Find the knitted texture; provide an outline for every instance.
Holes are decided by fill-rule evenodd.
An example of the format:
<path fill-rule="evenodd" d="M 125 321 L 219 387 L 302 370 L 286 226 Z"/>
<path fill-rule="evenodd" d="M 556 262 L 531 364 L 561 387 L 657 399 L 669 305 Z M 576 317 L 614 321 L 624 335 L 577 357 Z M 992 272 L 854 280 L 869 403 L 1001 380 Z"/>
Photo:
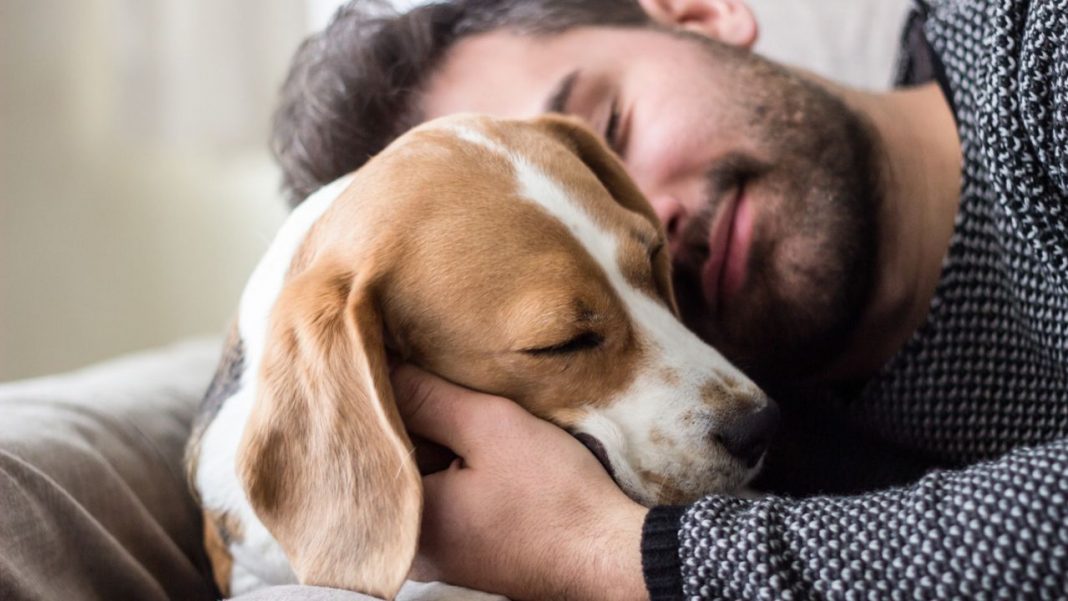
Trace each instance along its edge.
<path fill-rule="evenodd" d="M 707 498 L 687 512 L 681 521 L 683 589 L 687 598 L 789 600 L 818 598 L 852 599 L 1065 599 L 1068 587 L 1068 442 L 1060 441 L 1046 447 L 1017 451 L 997 462 L 953 472 L 935 472 L 911 487 L 854 497 L 816 498 L 792 502 L 772 497 L 753 502 L 721 497 Z"/>
<path fill-rule="evenodd" d="M 940 282 L 924 326 L 845 409 L 852 424 L 900 447 L 932 457 L 943 467 L 908 486 L 848 497 L 817 497 L 799 500 L 770 497 L 755 501 L 710 496 L 687 509 L 680 520 L 678 557 L 682 574 L 682 597 L 693 599 L 1068 599 L 1068 153 L 1068 0 L 952 0 L 930 3 L 921 27 L 943 69 L 957 118 L 964 159 L 961 204 Z"/>
<path fill-rule="evenodd" d="M 903 447 L 929 452 L 947 462 L 958 464 L 998 456 L 1020 445 L 1041 443 L 1065 435 L 1068 430 L 1068 192 L 1065 170 L 1068 150 L 1068 1 L 1020 1 L 949 2 L 930 10 L 925 29 L 929 43 L 942 61 L 953 94 L 964 157 L 961 205 L 939 286 L 925 323 L 912 339 L 867 387 L 860 400 L 851 407 L 854 420 Z M 1039 74 L 1056 75 L 1059 81 L 1035 81 Z"/>

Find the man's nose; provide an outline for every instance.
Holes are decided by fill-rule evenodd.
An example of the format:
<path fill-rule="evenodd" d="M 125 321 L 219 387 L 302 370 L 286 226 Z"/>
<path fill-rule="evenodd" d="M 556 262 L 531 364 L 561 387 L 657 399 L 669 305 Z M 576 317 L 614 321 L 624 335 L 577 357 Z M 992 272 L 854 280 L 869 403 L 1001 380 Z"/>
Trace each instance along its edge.
<path fill-rule="evenodd" d="M 747 467 L 755 466 L 768 448 L 779 426 L 781 414 L 777 404 L 768 398 L 766 404 L 761 408 L 736 415 L 718 427 L 713 437 L 730 453 Z"/>
<path fill-rule="evenodd" d="M 686 218 L 686 211 L 683 205 L 676 196 L 668 194 L 652 196 L 650 201 L 658 218 L 663 225 L 666 233 L 669 240 L 675 240 L 681 232 Z"/>

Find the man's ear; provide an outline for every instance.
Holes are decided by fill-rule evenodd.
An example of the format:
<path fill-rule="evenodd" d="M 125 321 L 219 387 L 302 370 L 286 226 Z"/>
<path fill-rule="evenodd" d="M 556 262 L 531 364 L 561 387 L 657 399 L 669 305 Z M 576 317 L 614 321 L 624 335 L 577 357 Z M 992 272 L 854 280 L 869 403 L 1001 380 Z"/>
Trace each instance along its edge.
<path fill-rule="evenodd" d="M 744 0 L 638 0 L 642 7 L 653 20 L 666 26 L 677 27 L 704 35 L 729 45 L 750 49 L 758 38 L 758 26 L 754 15 Z"/>

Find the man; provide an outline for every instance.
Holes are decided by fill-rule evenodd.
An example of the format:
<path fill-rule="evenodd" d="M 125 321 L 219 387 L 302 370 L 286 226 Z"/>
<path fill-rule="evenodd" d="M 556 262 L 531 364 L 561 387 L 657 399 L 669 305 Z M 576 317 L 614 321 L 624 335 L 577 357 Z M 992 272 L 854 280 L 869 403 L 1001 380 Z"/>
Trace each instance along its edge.
<path fill-rule="evenodd" d="M 860 92 L 769 63 L 748 52 L 758 28 L 742 0 L 459 0 L 402 15 L 371 17 L 352 5 L 299 51 L 276 119 L 274 145 L 294 199 L 359 165 L 411 124 L 461 110 L 522 117 L 549 110 L 578 114 L 604 135 L 654 206 L 668 231 L 680 304 L 687 324 L 767 387 L 797 419 L 787 434 L 819 423 L 830 437 L 856 431 L 896 449 L 874 463 L 853 458 L 839 439 L 828 455 L 807 446 L 792 447 L 794 477 L 818 482 L 828 471 L 845 479 L 826 488 L 850 496 L 745 500 L 712 495 L 689 507 L 641 508 L 622 495 L 588 452 L 562 431 L 525 414 L 506 400 L 462 390 L 409 367 L 394 374 L 411 430 L 456 450 L 464 461 L 425 479 L 427 502 L 421 564 L 422 573 L 475 588 L 542 599 L 729 598 L 1062 597 L 1068 589 L 1068 188 L 1068 4 L 1062 0 L 945 1 L 919 7 L 908 28 L 902 83 L 919 85 L 881 94 Z M 914 474 L 905 457 L 943 468 L 898 488 L 876 487 Z"/>

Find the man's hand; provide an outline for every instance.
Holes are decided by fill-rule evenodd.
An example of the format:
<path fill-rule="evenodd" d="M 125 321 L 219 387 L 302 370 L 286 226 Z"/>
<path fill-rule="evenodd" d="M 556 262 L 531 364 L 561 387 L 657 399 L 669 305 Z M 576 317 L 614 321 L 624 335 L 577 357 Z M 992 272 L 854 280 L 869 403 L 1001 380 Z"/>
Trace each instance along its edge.
<path fill-rule="evenodd" d="M 563 430 L 533 416 L 509 400 L 464 389 L 412 367 L 403 365 L 392 374 L 396 397 L 409 430 L 454 451 L 460 457 L 448 469 L 424 477 L 425 503 L 417 575 L 474 589 L 500 593 L 515 599 L 648 599 L 641 566 L 641 530 L 647 510 L 625 496 L 587 449 Z"/>

